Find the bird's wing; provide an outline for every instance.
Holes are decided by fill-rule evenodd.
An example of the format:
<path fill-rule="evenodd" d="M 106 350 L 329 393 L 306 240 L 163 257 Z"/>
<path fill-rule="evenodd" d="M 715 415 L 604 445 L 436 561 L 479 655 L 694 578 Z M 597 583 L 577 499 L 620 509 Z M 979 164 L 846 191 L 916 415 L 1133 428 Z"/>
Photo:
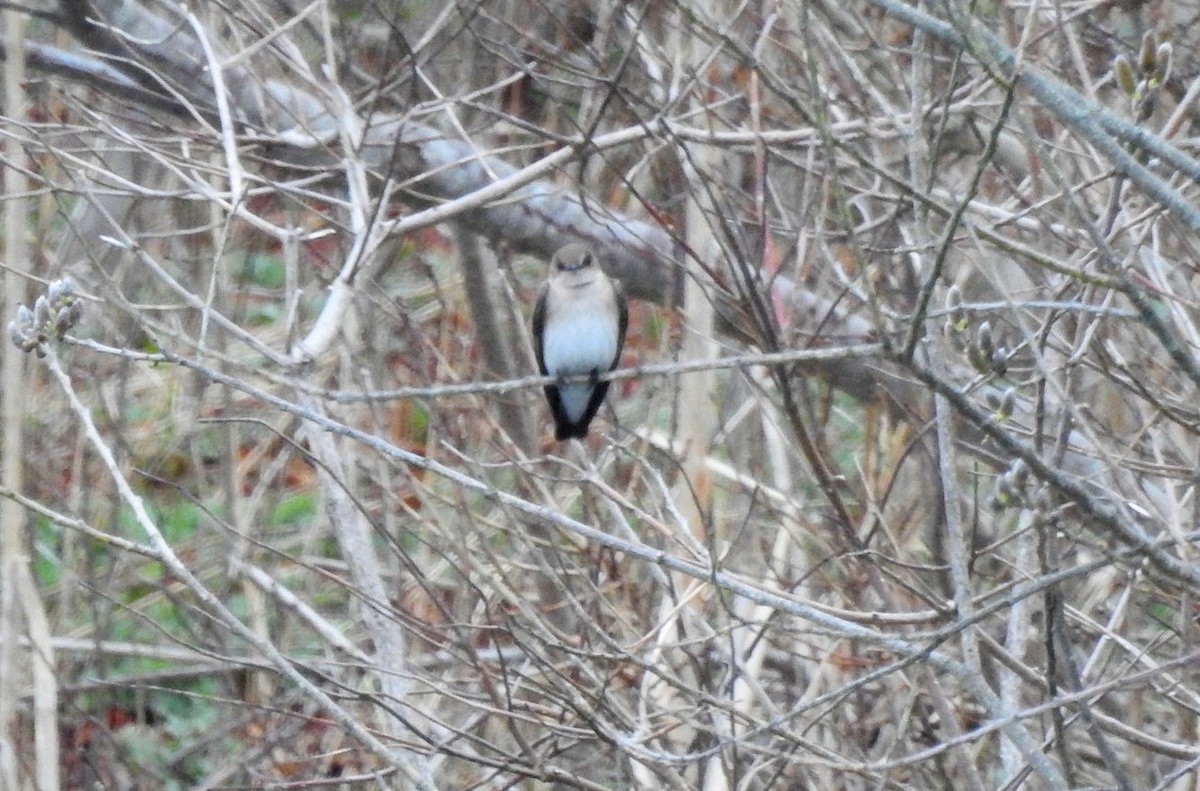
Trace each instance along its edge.
<path fill-rule="evenodd" d="M 622 284 L 619 280 L 610 280 L 613 287 L 615 300 L 618 312 L 618 334 L 616 346 L 616 351 L 611 368 L 615 368 L 619 364 L 625 339 L 628 323 L 628 307 Z"/>
<path fill-rule="evenodd" d="M 541 286 L 536 300 L 532 318 L 532 331 L 536 358 L 540 373 L 544 376 L 548 374 L 544 359 L 543 348 L 543 333 L 545 328 L 547 295 L 549 290 L 549 280 Z"/>

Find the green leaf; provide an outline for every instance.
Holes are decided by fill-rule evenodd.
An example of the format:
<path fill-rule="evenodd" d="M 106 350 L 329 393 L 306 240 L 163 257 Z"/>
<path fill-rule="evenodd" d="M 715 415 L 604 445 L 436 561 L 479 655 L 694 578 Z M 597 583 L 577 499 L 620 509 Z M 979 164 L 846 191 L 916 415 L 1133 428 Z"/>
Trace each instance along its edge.
<path fill-rule="evenodd" d="M 33 535 L 34 551 L 32 562 L 32 571 L 39 585 L 55 585 L 61 576 L 62 560 L 59 550 L 60 546 L 61 529 L 47 518 L 39 516 L 34 525 Z"/>
<path fill-rule="evenodd" d="M 316 494 L 312 492 L 301 492 L 285 498 L 276 506 L 271 516 L 270 524 L 274 526 L 307 524 L 312 519 L 316 511 Z"/>
<path fill-rule="evenodd" d="M 286 265 L 282 258 L 275 255 L 261 253 L 251 255 L 244 259 L 240 278 L 245 282 L 264 288 L 281 288 L 286 281 Z"/>

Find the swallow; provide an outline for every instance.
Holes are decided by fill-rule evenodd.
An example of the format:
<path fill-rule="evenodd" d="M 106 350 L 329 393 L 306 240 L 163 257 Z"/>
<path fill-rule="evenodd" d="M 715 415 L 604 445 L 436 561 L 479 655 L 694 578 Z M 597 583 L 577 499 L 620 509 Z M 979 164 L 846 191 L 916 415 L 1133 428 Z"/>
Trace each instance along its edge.
<path fill-rule="evenodd" d="M 532 320 L 535 349 L 540 372 L 544 375 L 556 377 L 560 382 L 543 387 L 555 422 L 555 439 L 585 438 L 590 424 L 607 394 L 609 382 L 597 379 L 600 375 L 614 369 L 620 358 L 628 322 L 627 304 L 619 284 L 604 273 L 594 252 L 586 244 L 570 244 L 557 251 L 551 261 L 548 278 L 539 291 Z M 573 376 L 588 376 L 586 381 L 568 382 L 562 381 Z"/>

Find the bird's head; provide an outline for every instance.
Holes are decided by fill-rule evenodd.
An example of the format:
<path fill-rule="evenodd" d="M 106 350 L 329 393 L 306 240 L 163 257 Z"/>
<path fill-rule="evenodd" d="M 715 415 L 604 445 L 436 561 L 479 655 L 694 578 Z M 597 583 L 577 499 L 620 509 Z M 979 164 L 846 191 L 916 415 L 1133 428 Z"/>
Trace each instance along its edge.
<path fill-rule="evenodd" d="M 559 249 L 555 254 L 552 261 L 552 270 L 559 272 L 575 272 L 585 270 L 597 263 L 596 257 L 589 246 L 584 244 L 570 244 Z"/>

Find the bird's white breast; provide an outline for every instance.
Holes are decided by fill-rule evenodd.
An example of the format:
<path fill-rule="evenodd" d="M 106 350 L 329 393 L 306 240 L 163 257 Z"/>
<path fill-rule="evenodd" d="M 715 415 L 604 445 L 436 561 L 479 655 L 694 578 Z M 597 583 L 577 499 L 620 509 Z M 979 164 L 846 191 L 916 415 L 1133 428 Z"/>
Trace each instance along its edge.
<path fill-rule="evenodd" d="M 543 335 L 543 360 L 549 374 L 556 376 L 591 373 L 594 369 L 602 373 L 614 365 L 617 351 L 618 333 L 616 317 L 603 311 L 574 310 L 571 306 L 559 311 L 546 326 Z"/>

